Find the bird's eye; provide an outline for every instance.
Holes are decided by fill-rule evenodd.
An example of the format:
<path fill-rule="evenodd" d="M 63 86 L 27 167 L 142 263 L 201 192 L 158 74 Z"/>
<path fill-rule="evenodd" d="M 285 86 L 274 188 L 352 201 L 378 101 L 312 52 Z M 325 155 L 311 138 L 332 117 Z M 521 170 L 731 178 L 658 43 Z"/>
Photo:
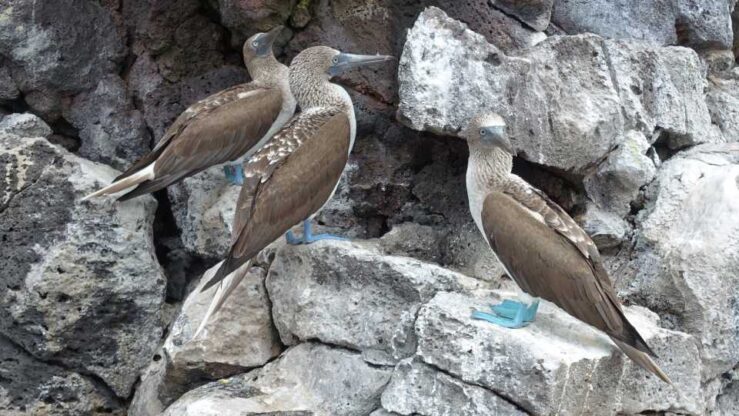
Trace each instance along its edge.
<path fill-rule="evenodd" d="M 483 136 L 487 133 L 485 129 L 483 128 L 484 129 L 480 129 L 480 135 Z"/>
<path fill-rule="evenodd" d="M 331 61 L 333 65 L 334 64 L 335 65 L 339 63 L 339 60 L 338 56 L 334 56 Z"/>
<path fill-rule="evenodd" d="M 258 41 L 256 40 L 252 42 L 252 46 L 255 48 L 257 48 L 259 45 Z"/>

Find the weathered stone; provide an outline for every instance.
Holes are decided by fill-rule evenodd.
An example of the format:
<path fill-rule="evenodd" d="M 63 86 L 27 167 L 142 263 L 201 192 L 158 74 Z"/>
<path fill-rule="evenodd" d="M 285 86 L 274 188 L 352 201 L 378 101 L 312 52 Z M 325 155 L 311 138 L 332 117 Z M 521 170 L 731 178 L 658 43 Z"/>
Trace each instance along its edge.
<path fill-rule="evenodd" d="M 552 11 L 552 7 L 555 0 L 529 0 L 525 1 L 507 0 L 492 0 L 491 3 L 505 12 L 513 15 L 537 31 L 543 31 L 548 27 Z"/>
<path fill-rule="evenodd" d="M 119 169 L 124 169 L 148 152 L 151 140 L 141 113 L 133 108 L 133 104 L 127 94 L 125 85 L 122 79 L 116 75 L 111 75 L 100 80 L 93 91 L 77 95 L 71 105 L 64 113 L 65 118 L 78 129 L 81 143 L 79 150 L 80 155 L 94 161 L 108 164 Z"/>
<path fill-rule="evenodd" d="M 99 3 L 82 0 L 61 0 L 56 2 L 17 1 L 4 7 L 0 19 L 0 55 L 5 57 L 20 90 L 25 91 L 41 90 L 75 93 L 94 86 L 106 74 L 115 72 L 125 53 L 124 43 L 112 26 L 111 16 Z"/>
<path fill-rule="evenodd" d="M 107 167 L 89 162 L 43 140 L 0 134 L 3 183 L 0 187 L 0 203 L 3 213 L 0 223 L 3 244 L 0 259 L 5 290 L 0 297 L 0 330 L 35 357 L 60 363 L 73 370 L 96 375 L 121 397 L 128 397 L 135 381 L 155 350 L 163 330 L 160 318 L 164 297 L 165 280 L 157 261 L 151 236 L 155 202 L 150 196 L 118 205 L 109 199 L 80 202 L 81 197 L 111 181 L 117 172 Z"/>
<path fill-rule="evenodd" d="M 0 131 L 4 132 L 8 134 L 12 134 L 23 137 L 44 137 L 49 136 L 52 132 L 50 127 L 42 120 L 38 117 L 30 113 L 16 113 L 7 115 L 0 120 Z"/>
<path fill-rule="evenodd" d="M 623 241 L 627 233 L 630 229 L 629 225 L 623 220 L 621 216 L 609 211 L 601 209 L 596 205 L 592 203 L 587 203 L 585 210 L 582 214 L 577 216 L 576 220 L 592 239 L 596 246 L 601 250 L 613 248 L 619 246 Z"/>
<path fill-rule="evenodd" d="M 192 253 L 208 258 L 220 258 L 230 249 L 231 239 L 231 229 L 240 187 L 232 185 L 226 178 L 221 166 L 216 166 L 204 171 L 168 188 L 168 193 L 176 223 L 181 232 L 180 236 L 186 249 Z"/>
<path fill-rule="evenodd" d="M 33 113 L 41 117 L 46 121 L 51 123 L 57 121 L 62 115 L 62 96 L 57 92 L 53 90 L 35 90 L 31 91 L 25 92 L 23 99 Z"/>
<path fill-rule="evenodd" d="M 232 46 L 239 49 L 245 40 L 254 33 L 267 31 L 286 22 L 298 0 L 269 0 L 251 1 L 229 0 L 207 0 L 219 12 L 221 23 L 232 32 Z"/>
<path fill-rule="evenodd" d="M 656 327 L 654 315 L 642 308 L 628 308 L 626 314 L 659 356 L 658 363 L 672 379 L 679 393 L 633 363 L 614 346 L 606 336 L 546 302 L 540 305 L 536 321 L 523 329 L 512 330 L 471 319 L 470 314 L 473 309 L 483 309 L 488 306 L 484 300 L 459 294 L 440 292 L 421 309 L 415 328 L 418 339 L 418 355 L 424 362 L 466 382 L 487 388 L 534 414 L 575 413 L 600 415 L 633 414 L 649 411 L 674 411 L 698 414 L 703 412 L 705 405 L 701 391 L 700 362 L 694 338 L 687 334 Z M 501 292 L 491 293 L 489 301 L 500 302 Z"/>
<path fill-rule="evenodd" d="M 500 112 L 507 120 L 514 146 L 522 157 L 530 161 L 581 174 L 607 154 L 629 130 L 638 130 L 653 141 L 660 137 L 672 149 L 716 138 L 704 137 L 710 125 L 710 117 L 703 98 L 703 74 L 699 57 L 690 49 L 653 47 L 643 43 L 605 40 L 595 35 L 554 37 L 533 47 L 519 57 L 507 56 L 461 23 L 448 18 L 440 9 L 428 8 L 422 13 L 409 33 L 399 67 L 400 92 L 399 119 L 412 128 L 444 134 L 457 134 L 471 115 L 484 110 Z"/>
<path fill-rule="evenodd" d="M 735 380 L 728 385 L 718 397 L 715 411 L 710 414 L 713 416 L 731 416 L 739 414 L 739 382 Z"/>
<path fill-rule="evenodd" d="M 655 180 L 647 192 L 649 203 L 639 216 L 635 250 L 629 270 L 622 270 L 623 277 L 618 281 L 621 290 L 628 298 L 657 312 L 671 325 L 677 329 L 693 334 L 699 341 L 704 382 L 712 379 L 736 366 L 739 361 L 739 313 L 735 306 L 739 301 L 736 289 L 739 283 L 739 208 L 739 143 L 717 145 L 702 145 L 676 155 L 664 162 Z"/>
<path fill-rule="evenodd" d="M 726 142 L 739 142 L 739 69 L 735 69 L 733 75 L 727 78 L 711 77 L 709 80 L 709 84 L 706 96 L 706 101 L 712 120 L 720 129 Z"/>
<path fill-rule="evenodd" d="M 371 366 L 364 362 L 359 354 L 339 348 L 334 348 L 319 344 L 303 343 L 286 351 L 279 359 L 249 373 L 205 385 L 186 394 L 166 410 L 164 416 L 242 416 L 272 414 L 276 415 L 315 416 L 359 416 L 368 414 L 379 406 L 382 390 L 390 378 L 391 369 Z"/>
<path fill-rule="evenodd" d="M 480 387 L 467 384 L 425 364 L 419 359 L 407 359 L 399 363 L 395 368 L 390 382 L 383 393 L 382 400 L 383 408 L 404 415 L 436 416 L 449 415 L 469 416 L 498 415 L 515 415 L 522 416 L 527 414 L 517 409 L 514 405 L 489 390 Z"/>
<path fill-rule="evenodd" d="M 415 349 L 416 343 L 412 330 L 418 308 L 438 290 L 470 290 L 484 283 L 436 266 L 407 258 L 381 255 L 373 248 L 352 243 L 327 241 L 306 246 L 286 246 L 278 252 L 269 272 L 267 286 L 272 302 L 272 313 L 281 338 L 285 344 L 294 345 L 300 341 L 314 339 L 363 351 L 366 359 L 373 362 L 386 363 L 411 355 Z"/>
<path fill-rule="evenodd" d="M 640 131 L 627 131 L 624 138 L 618 140 L 618 147 L 610 152 L 605 160 L 599 164 L 595 171 L 584 179 L 584 186 L 587 193 L 597 206 L 615 213 L 622 217 L 629 213 L 631 209 L 631 203 L 637 198 L 640 189 L 654 178 L 656 170 L 653 161 L 645 154 L 651 145 Z"/>
<path fill-rule="evenodd" d="M 17 415 L 82 415 L 102 414 L 125 415 L 125 410 L 121 409 L 114 396 L 84 376 L 55 365 L 39 361 L 5 338 L 0 336 L 0 406 L 0 413 L 10 416 Z"/>
<path fill-rule="evenodd" d="M 13 100 L 19 97 L 19 92 L 16 86 L 14 81 L 11 76 L 7 66 L 0 64 L 0 100 Z"/>
<path fill-rule="evenodd" d="M 700 48 L 709 47 L 730 48 L 732 43 L 731 14 L 733 0 L 687 0 L 631 1 L 613 2 L 606 0 L 555 0 L 551 18 L 552 22 L 570 34 L 590 32 L 609 38 L 646 40 L 661 45 L 688 45 Z"/>

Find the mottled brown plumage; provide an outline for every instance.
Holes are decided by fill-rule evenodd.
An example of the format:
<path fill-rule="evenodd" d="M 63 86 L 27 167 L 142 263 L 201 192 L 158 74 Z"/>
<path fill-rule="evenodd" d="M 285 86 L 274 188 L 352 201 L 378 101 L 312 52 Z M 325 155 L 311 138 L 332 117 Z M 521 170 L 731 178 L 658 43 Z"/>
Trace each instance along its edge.
<path fill-rule="evenodd" d="M 500 136 L 480 138 L 480 133 L 487 123 L 502 123 L 498 115 L 487 117 L 478 117 L 465 132 L 470 149 L 467 182 L 471 210 L 481 231 L 508 273 L 524 292 L 532 296 L 548 300 L 582 321 L 606 333 L 633 360 L 665 381 L 670 382 L 668 376 L 649 358 L 655 354 L 626 317 L 596 247 L 590 238 L 565 211 L 541 192 L 511 173 L 511 146 L 502 128 Z"/>

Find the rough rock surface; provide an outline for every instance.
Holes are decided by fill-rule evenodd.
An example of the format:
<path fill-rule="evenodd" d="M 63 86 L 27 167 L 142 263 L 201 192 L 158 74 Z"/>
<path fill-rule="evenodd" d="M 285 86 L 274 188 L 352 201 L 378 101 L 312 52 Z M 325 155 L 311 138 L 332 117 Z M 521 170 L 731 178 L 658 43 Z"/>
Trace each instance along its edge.
<path fill-rule="evenodd" d="M 739 142 L 739 67 L 725 77 L 710 77 L 708 89 L 706 96 L 706 102 L 713 122 L 718 125 L 726 142 Z"/>
<path fill-rule="evenodd" d="M 739 211 L 739 143 L 703 145 L 677 155 L 662 165 L 655 181 L 648 189 L 650 204 L 639 216 L 635 252 L 629 272 L 619 280 L 619 286 L 628 298 L 659 313 L 674 327 L 695 335 L 699 342 L 705 380 L 712 379 L 734 368 L 739 360 L 739 312 L 736 308 L 739 283 Z"/>
<path fill-rule="evenodd" d="M 640 131 L 652 141 L 662 139 L 671 149 L 713 139 L 704 135 L 710 124 L 710 117 L 703 96 L 703 75 L 700 60 L 692 50 L 681 48 L 662 48 L 636 42 L 606 40 L 594 35 L 553 37 L 528 50 L 519 57 L 507 56 L 463 24 L 450 18 L 440 9 L 428 8 L 421 15 L 409 33 L 399 66 L 400 96 L 398 118 L 410 127 L 445 134 L 457 134 L 464 126 L 469 115 L 485 109 L 499 112 L 507 119 L 514 146 L 522 157 L 533 162 L 581 174 L 615 147 L 628 129 Z"/>
<path fill-rule="evenodd" d="M 638 413 L 646 411 L 681 411 L 699 415 L 705 406 L 700 390 L 701 383 L 700 364 L 695 341 L 690 335 L 656 327 L 652 314 L 642 309 L 628 311 L 627 315 L 661 358 L 658 362 L 665 372 L 671 376 L 681 395 L 629 361 L 607 337 L 547 303 L 541 304 L 536 322 L 522 330 L 511 331 L 485 322 L 470 319 L 470 310 L 486 308 L 486 301 L 458 294 L 440 292 L 420 310 L 415 326 L 419 341 L 417 354 L 424 362 L 466 382 L 488 388 L 534 414 L 597 414 Z M 499 302 L 500 293 L 486 299 Z"/>
<path fill-rule="evenodd" d="M 382 390 L 390 378 L 391 368 L 375 367 L 364 362 L 359 354 L 348 350 L 310 343 L 303 343 L 288 350 L 277 360 L 249 373 L 205 385 L 186 394 L 166 410 L 164 416 L 241 416 L 270 414 L 332 416 L 358 416 L 368 414 L 379 406 Z"/>
<path fill-rule="evenodd" d="M 612 38 L 625 39 L 640 39 L 663 45 L 689 45 L 699 48 L 732 48 L 731 13 L 736 0 L 670 0 L 650 1 L 630 0 L 615 2 L 607 0 L 555 0 L 551 18 L 552 22 L 570 34 L 589 32 Z"/>
<path fill-rule="evenodd" d="M 375 250 L 350 243 L 317 243 L 307 246 L 287 246 L 278 252 L 269 272 L 267 287 L 273 303 L 272 310 L 276 326 L 284 343 L 290 346 L 302 341 L 316 339 L 322 342 L 360 350 L 368 361 L 384 364 L 412 355 L 416 348 L 413 326 L 418 308 L 438 290 L 472 290 L 484 283 L 439 267 L 402 257 L 382 256 Z"/>
<path fill-rule="evenodd" d="M 30 113 L 14 113 L 1 118 L 0 119 L 0 131 L 4 132 L 8 134 L 12 134 L 23 137 L 48 137 L 52 132 L 51 128 L 38 117 Z"/>
<path fill-rule="evenodd" d="M 162 332 L 160 319 L 165 285 L 164 277 L 155 257 L 151 233 L 155 203 L 150 197 L 124 204 L 115 204 L 108 199 L 80 203 L 79 198 L 114 178 L 116 171 L 80 158 L 39 138 L 26 138 L 0 133 L 3 182 L 0 189 L 0 201 L 3 215 L 0 223 L 3 245 L 0 263 L 3 272 L 2 283 L 5 289 L 0 299 L 0 330 L 37 359 L 61 363 L 74 370 L 96 375 L 120 397 L 127 397 L 136 379 L 156 348 Z"/>

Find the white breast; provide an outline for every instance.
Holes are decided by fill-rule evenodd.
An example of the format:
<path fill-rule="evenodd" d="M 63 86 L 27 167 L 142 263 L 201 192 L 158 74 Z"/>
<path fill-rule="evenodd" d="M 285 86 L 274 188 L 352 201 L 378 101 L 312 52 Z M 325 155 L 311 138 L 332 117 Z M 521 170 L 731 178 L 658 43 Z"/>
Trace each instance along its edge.
<path fill-rule="evenodd" d="M 483 204 L 486 193 L 481 187 L 475 174 L 473 164 L 468 164 L 466 175 L 466 183 L 468 198 L 470 212 L 475 223 L 484 237 L 485 233 L 483 228 L 481 216 L 482 212 Z"/>

